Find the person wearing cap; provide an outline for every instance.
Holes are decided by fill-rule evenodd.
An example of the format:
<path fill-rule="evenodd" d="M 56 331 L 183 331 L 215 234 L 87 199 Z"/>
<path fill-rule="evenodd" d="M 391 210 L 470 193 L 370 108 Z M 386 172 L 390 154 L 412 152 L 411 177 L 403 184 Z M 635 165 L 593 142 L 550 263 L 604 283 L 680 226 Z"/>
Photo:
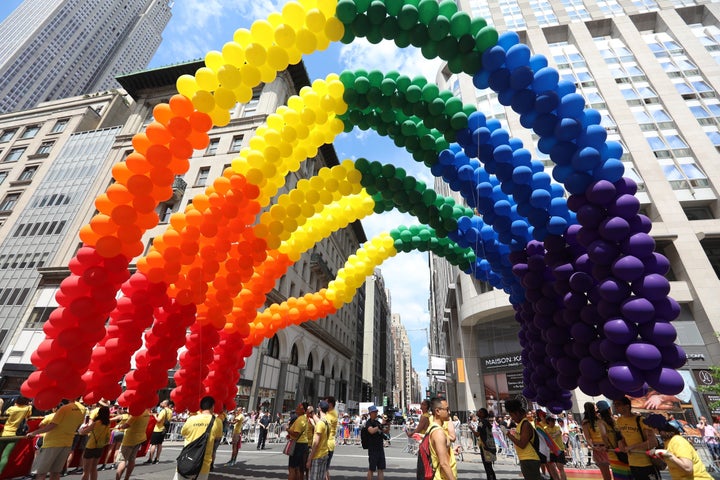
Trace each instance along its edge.
<path fill-rule="evenodd" d="M 557 446 L 560 451 L 556 454 L 550 451 L 547 467 L 550 472 L 552 477 L 561 480 L 567 480 L 567 476 L 564 467 L 566 462 L 565 451 L 565 446 L 562 438 L 563 434 L 561 428 L 557 424 L 557 417 L 552 414 L 546 416 L 546 425 L 544 429 L 547 434 Z"/>
<path fill-rule="evenodd" d="M 653 431 L 640 416 L 633 414 L 630 399 L 623 396 L 613 401 L 613 410 L 621 416 L 616 420 L 616 424 L 622 435 L 625 443 L 620 446 L 621 451 L 628 453 L 628 460 L 633 480 L 659 480 L 660 475 L 645 452 L 657 447 L 657 440 Z"/>
<path fill-rule="evenodd" d="M 287 429 L 288 437 L 296 441 L 296 445 L 293 454 L 289 456 L 288 464 L 289 480 L 302 480 L 304 477 L 305 467 L 307 458 L 309 437 L 308 436 L 308 422 L 306 412 L 309 406 L 307 402 L 303 402 L 297 405 L 295 412 L 297 416 L 296 418 Z"/>
<path fill-rule="evenodd" d="M 306 463 L 306 469 L 309 471 L 308 480 L 325 480 L 327 469 L 329 452 L 328 447 L 330 425 L 327 419 L 327 413 L 330 409 L 328 402 L 323 400 L 319 402 L 317 413 L 313 415 L 313 419 L 315 425 L 312 443 Z"/>
<path fill-rule="evenodd" d="M 372 480 L 376 471 L 378 480 L 383 480 L 386 467 L 386 462 L 383 444 L 383 425 L 378 419 L 378 409 L 375 405 L 371 405 L 368 409 L 369 418 L 364 425 L 369 434 L 368 449 L 368 457 L 369 467 L 367 473 L 367 480 Z"/>
<path fill-rule="evenodd" d="M 676 427 L 669 423 L 667 419 L 659 414 L 650 414 L 645 421 L 646 425 L 656 430 L 663 440 L 665 445 L 665 449 L 653 449 L 646 453 L 650 455 L 655 455 L 661 458 L 666 462 L 670 475 L 673 480 L 709 480 L 712 478 L 708 473 L 703 463 L 694 447 L 686 439 L 681 436 L 679 431 Z"/>
<path fill-rule="evenodd" d="M 603 434 L 606 434 L 604 422 L 598 416 L 595 404 L 587 401 L 584 405 L 584 416 L 582 424 L 583 433 L 588 446 L 588 450 L 592 452 L 593 460 L 600 470 L 604 480 L 611 480 L 612 476 L 610 468 L 610 461 L 608 455 L 608 447 L 603 440 Z"/>
<path fill-rule="evenodd" d="M 632 480 L 630 468 L 627 462 L 627 454 L 619 451 L 620 447 L 624 445 L 624 441 L 613 417 L 609 403 L 605 400 L 597 402 L 596 406 L 600 419 L 604 424 L 604 428 L 602 432 L 603 441 L 607 448 L 610 467 L 614 480 Z"/>

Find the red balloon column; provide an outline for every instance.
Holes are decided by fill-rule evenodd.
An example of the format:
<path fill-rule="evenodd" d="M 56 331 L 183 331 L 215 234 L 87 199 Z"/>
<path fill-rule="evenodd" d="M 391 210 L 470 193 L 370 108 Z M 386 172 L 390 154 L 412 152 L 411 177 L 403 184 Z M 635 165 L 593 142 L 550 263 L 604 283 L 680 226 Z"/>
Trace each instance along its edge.
<path fill-rule="evenodd" d="M 177 387 L 173 390 L 171 397 L 174 402 L 178 411 L 182 411 L 186 409 L 196 409 L 200 399 L 205 393 L 203 386 L 203 379 L 207 377 L 210 370 L 209 366 L 213 360 L 214 356 L 213 348 L 217 345 L 220 339 L 218 331 L 210 325 L 201 326 L 195 322 L 191 327 L 186 343 L 187 350 L 180 355 L 180 369 L 176 372 L 174 377 Z"/>

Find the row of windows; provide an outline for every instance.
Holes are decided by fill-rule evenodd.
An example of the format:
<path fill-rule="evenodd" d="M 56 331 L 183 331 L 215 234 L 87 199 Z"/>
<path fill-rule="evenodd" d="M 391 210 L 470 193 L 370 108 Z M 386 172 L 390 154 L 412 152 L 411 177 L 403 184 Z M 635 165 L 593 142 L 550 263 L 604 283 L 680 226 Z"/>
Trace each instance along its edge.
<path fill-rule="evenodd" d="M 50 253 L 45 252 L 43 253 L 34 253 L 16 254 L 0 255 L 0 269 L 8 269 L 39 268 L 45 265 Z"/>
<path fill-rule="evenodd" d="M 31 289 L 29 288 L 7 288 L 3 289 L 0 289 L 0 305 L 18 306 L 23 305 L 24 302 Z"/>
<path fill-rule="evenodd" d="M 47 206 L 51 206 L 66 205 L 70 203 L 71 199 L 71 195 L 57 194 L 46 195 L 34 199 L 31 205 L 31 208 L 41 208 Z"/>
<path fill-rule="evenodd" d="M 230 147 L 227 153 L 235 153 L 239 152 L 242 146 L 244 138 L 244 135 L 237 135 L 232 138 Z M 210 141 L 205 153 L 205 155 L 214 155 L 217 153 L 220 142 L 220 138 L 214 138 L 210 140 Z"/>
<path fill-rule="evenodd" d="M 13 147 L 2 161 L 4 163 L 17 162 L 27 150 L 27 146 Z M 34 155 L 44 156 L 49 154 L 55 142 L 53 141 L 44 141 L 40 146 Z"/>
<path fill-rule="evenodd" d="M 34 166 L 29 166 L 24 169 L 19 176 L 16 181 L 30 181 L 34 176 L 37 171 L 38 167 L 37 165 L 32 165 Z M 9 171 L 5 170 L 0 172 L 0 184 L 4 183 L 9 175 Z"/>
<path fill-rule="evenodd" d="M 31 139 L 35 137 L 39 131 L 41 127 L 39 124 L 33 124 L 25 127 L 19 139 Z M 4 129 L 0 135 L 0 143 L 9 142 L 15 135 L 19 129 L 17 128 Z M 50 133 L 60 133 L 64 131 L 69 122 L 69 119 L 58 119 L 55 123 Z"/>
<path fill-rule="evenodd" d="M 66 224 L 66 221 L 61 221 L 44 222 L 30 223 L 20 223 L 13 234 L 13 237 L 22 237 L 40 235 L 46 235 L 61 234 Z"/>

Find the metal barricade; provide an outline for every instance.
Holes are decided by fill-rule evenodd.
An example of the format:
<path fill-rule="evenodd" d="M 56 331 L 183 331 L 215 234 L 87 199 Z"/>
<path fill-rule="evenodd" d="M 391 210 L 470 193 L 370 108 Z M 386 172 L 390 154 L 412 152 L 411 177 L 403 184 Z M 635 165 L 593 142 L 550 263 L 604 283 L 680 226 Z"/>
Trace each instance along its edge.
<path fill-rule="evenodd" d="M 684 436 L 691 443 L 698 453 L 699 458 L 705 466 L 707 471 L 710 472 L 716 473 L 720 472 L 720 462 L 714 459 L 710 448 L 701 436 Z"/>
<path fill-rule="evenodd" d="M 570 451 L 567 459 L 568 461 L 568 466 L 575 468 L 586 468 L 590 465 L 587 459 L 587 450 L 585 447 L 585 442 L 584 437 L 581 433 L 571 432 L 569 436 L 568 446 Z"/>
<path fill-rule="evenodd" d="M 170 426 L 166 432 L 165 440 L 172 441 L 183 441 L 184 439 L 181 433 L 182 426 L 185 424 L 181 421 L 171 421 Z"/>

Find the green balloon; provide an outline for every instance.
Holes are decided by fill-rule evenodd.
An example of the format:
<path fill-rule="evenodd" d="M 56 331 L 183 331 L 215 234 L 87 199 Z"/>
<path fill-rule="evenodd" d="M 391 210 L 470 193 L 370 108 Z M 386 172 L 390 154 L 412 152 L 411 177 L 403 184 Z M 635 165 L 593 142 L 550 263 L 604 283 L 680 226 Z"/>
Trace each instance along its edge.
<path fill-rule="evenodd" d="M 397 147 L 402 148 L 405 146 L 405 137 L 404 137 L 400 135 L 396 135 L 393 139 L 393 142 Z"/>
<path fill-rule="evenodd" d="M 406 148 L 410 151 L 415 151 L 419 149 L 419 141 L 417 137 L 415 136 L 411 136 L 406 139 Z"/>
<path fill-rule="evenodd" d="M 498 40 L 498 35 L 497 31 L 494 27 L 490 26 L 486 26 L 479 31 L 475 37 L 476 44 L 477 50 L 481 53 L 490 48 L 496 45 Z"/>
<path fill-rule="evenodd" d="M 346 44 L 350 44 L 355 41 L 356 37 L 352 30 L 352 28 L 345 28 L 344 33 L 341 39 L 340 38 L 341 43 Z"/>
<path fill-rule="evenodd" d="M 409 117 L 413 115 L 413 104 L 410 103 L 406 101 L 405 102 L 401 107 L 401 110 L 403 114 L 407 117 Z"/>
<path fill-rule="evenodd" d="M 408 31 L 406 31 L 400 30 L 394 40 L 396 45 L 400 48 L 407 48 L 410 44 L 410 35 Z"/>
<path fill-rule="evenodd" d="M 409 31 L 417 24 L 419 15 L 416 7 L 412 5 L 406 3 L 402 8 L 398 16 L 398 23 L 401 29 L 405 31 Z"/>
<path fill-rule="evenodd" d="M 449 99 L 454 98 L 454 96 L 452 92 L 448 90 L 444 90 L 440 92 L 439 97 L 444 100 L 443 101 L 447 102 Z"/>
<path fill-rule="evenodd" d="M 416 130 L 416 126 L 415 126 L 414 122 L 410 121 L 411 120 L 407 120 L 402 123 L 401 127 L 401 131 L 402 135 L 408 137 L 415 134 Z"/>
<path fill-rule="evenodd" d="M 399 13 L 402 7 L 405 3 L 403 0 L 385 0 L 385 4 L 387 11 L 388 15 L 393 16 L 397 16 Z"/>
<path fill-rule="evenodd" d="M 439 5 L 439 14 L 449 19 L 458 11 L 457 6 L 455 0 L 443 0 Z M 358 11 L 363 12 L 365 10 L 361 10 L 359 6 L 358 5 Z"/>
<path fill-rule="evenodd" d="M 370 83 L 367 77 L 359 77 L 355 79 L 354 86 L 354 90 L 359 94 L 363 95 L 367 93 L 370 88 Z"/>
<path fill-rule="evenodd" d="M 337 3 L 336 12 L 336 16 L 343 24 L 348 25 L 352 22 L 358 13 L 355 1 L 351 0 L 341 0 Z"/>
<path fill-rule="evenodd" d="M 439 16 L 430 21 L 428 29 L 429 36 L 431 40 L 438 42 L 445 38 L 449 34 L 450 28 L 450 22 L 448 18 Z"/>
<path fill-rule="evenodd" d="M 389 124 L 395 120 L 395 112 L 391 109 L 386 109 L 388 110 L 383 110 L 380 114 L 381 119 L 384 123 Z M 393 129 L 394 125 L 388 125 L 388 131 L 389 133 L 393 133 Z"/>
<path fill-rule="evenodd" d="M 385 77 L 383 73 L 379 70 L 372 70 L 366 75 L 371 86 L 378 88 L 380 87 Z"/>
<path fill-rule="evenodd" d="M 463 112 L 458 112 L 452 116 L 450 123 L 452 128 L 456 130 L 467 128 L 468 124 L 468 119 L 467 115 Z"/>
<path fill-rule="evenodd" d="M 346 89 L 350 88 L 353 84 L 355 79 L 355 75 L 352 71 L 346 70 L 344 70 L 339 76 L 339 78 L 341 82 L 345 88 Z"/>
<path fill-rule="evenodd" d="M 460 11 L 452 15 L 451 19 L 451 26 L 450 33 L 457 38 L 465 34 L 470 34 L 471 19 L 469 15 L 465 12 Z"/>
<path fill-rule="evenodd" d="M 458 74 L 462 72 L 463 62 L 463 57 L 459 54 L 457 54 L 452 57 L 448 59 L 448 70 L 452 73 Z"/>
<path fill-rule="evenodd" d="M 429 134 L 427 134 L 420 137 L 420 147 L 424 150 L 431 150 L 434 148 L 435 144 L 435 140 L 433 136 Z"/>
<path fill-rule="evenodd" d="M 445 139 L 446 139 L 448 143 L 453 143 L 457 140 L 455 131 L 450 129 L 445 129 L 443 135 Z"/>
<path fill-rule="evenodd" d="M 407 101 L 413 104 L 419 102 L 422 96 L 422 89 L 414 84 L 409 86 L 406 92 L 406 97 Z"/>
<path fill-rule="evenodd" d="M 438 49 L 438 53 L 440 58 L 446 61 L 457 56 L 458 52 L 458 45 L 457 40 L 451 36 L 447 36 L 440 41 L 439 40 Z"/>
<path fill-rule="evenodd" d="M 462 111 L 463 105 L 461 100 L 457 97 L 452 97 L 446 101 L 445 113 L 450 116 Z"/>
<path fill-rule="evenodd" d="M 390 99 L 392 108 L 396 108 L 394 109 L 400 108 L 405 104 L 405 100 L 403 96 L 397 91 L 391 95 Z"/>
<path fill-rule="evenodd" d="M 436 98 L 439 93 L 439 88 L 436 84 L 432 83 L 426 83 L 422 88 L 422 97 L 424 101 L 429 102 Z"/>
<path fill-rule="evenodd" d="M 362 14 L 358 14 L 353 21 L 351 25 L 351 29 L 356 36 L 361 38 L 366 36 L 371 27 L 370 21 L 366 15 Z"/>
<path fill-rule="evenodd" d="M 402 93 L 406 93 L 408 88 L 412 83 L 411 79 L 407 76 L 405 75 L 401 75 L 396 79 L 396 83 L 398 91 Z"/>
<path fill-rule="evenodd" d="M 462 70 L 469 75 L 473 75 L 481 69 L 482 65 L 482 58 L 480 52 L 469 52 L 462 57 Z"/>
<path fill-rule="evenodd" d="M 400 31 L 400 29 L 397 23 L 397 18 L 389 16 L 385 18 L 381 27 L 381 32 L 384 39 L 388 40 L 392 40 L 397 36 Z"/>
<path fill-rule="evenodd" d="M 402 178 L 403 188 L 404 190 L 408 191 L 409 196 L 412 190 L 415 194 L 414 190 L 416 183 L 415 178 L 411 176 L 407 176 L 404 169 L 398 168 L 396 173 L 402 170 L 404 174 Z"/>
<path fill-rule="evenodd" d="M 436 58 L 438 53 L 437 50 L 437 44 L 433 41 L 428 40 L 424 45 L 421 45 L 421 53 L 423 57 L 429 60 Z"/>
<path fill-rule="evenodd" d="M 358 13 L 365 13 L 368 9 L 370 5 L 370 0 L 354 0 L 355 2 Z"/>
<path fill-rule="evenodd" d="M 384 78 L 381 84 L 380 89 L 383 95 L 389 96 L 390 95 L 394 92 L 396 91 L 396 84 L 394 80 L 388 78 Z"/>
<path fill-rule="evenodd" d="M 383 27 L 380 25 L 371 25 L 369 29 L 366 37 L 369 43 L 376 45 L 383 41 L 383 34 L 381 28 Z"/>
<path fill-rule="evenodd" d="M 428 105 L 428 109 L 430 114 L 435 117 L 442 114 L 445 109 L 445 101 L 440 97 L 435 97 Z"/>
<path fill-rule="evenodd" d="M 430 189 L 426 189 L 422 194 L 423 204 L 429 207 L 433 205 L 434 205 L 435 199 L 437 198 L 437 194 L 434 190 Z"/>
<path fill-rule="evenodd" d="M 365 158 L 364 157 L 360 157 L 355 160 L 354 164 L 356 169 L 363 173 L 367 172 L 370 166 L 370 162 Z"/>
<path fill-rule="evenodd" d="M 383 136 L 387 136 L 388 134 L 387 126 L 385 124 L 379 123 L 381 124 L 377 124 L 374 128 L 378 135 Z"/>
<path fill-rule="evenodd" d="M 428 42 L 429 42 L 429 36 L 427 27 L 421 23 L 416 23 L 410 32 L 411 36 L 411 43 L 414 47 L 419 48 Z"/>
<path fill-rule="evenodd" d="M 437 163 L 438 159 L 437 152 L 430 151 L 426 151 L 424 155 L 422 160 L 423 164 L 429 168 L 430 168 Z"/>
<path fill-rule="evenodd" d="M 473 36 L 469 34 L 463 34 L 458 40 L 458 52 L 464 55 L 474 50 L 476 45 L 475 40 Z"/>
<path fill-rule="evenodd" d="M 423 229 L 419 234 L 420 240 L 425 242 L 429 241 L 432 236 L 432 233 L 427 229 Z"/>
<path fill-rule="evenodd" d="M 419 19 L 424 25 L 429 25 L 432 19 L 436 18 L 439 12 L 439 3 L 435 0 L 420 0 L 418 5 Z"/>
<path fill-rule="evenodd" d="M 377 106 L 382 102 L 383 98 L 382 93 L 379 88 L 375 87 L 371 87 L 367 93 L 366 97 L 370 105 Z"/>
<path fill-rule="evenodd" d="M 367 11 L 367 15 L 369 19 L 371 24 L 376 25 L 380 25 L 386 17 L 387 12 L 385 4 L 380 0 L 373 0 L 369 7 Z"/>
<path fill-rule="evenodd" d="M 426 102 L 419 102 L 412 104 L 414 105 L 413 110 L 413 115 L 419 118 L 423 118 L 423 119 L 429 115 L 429 113 Z M 425 133 L 428 129 L 422 123 L 418 125 L 418 135 Z"/>
<path fill-rule="evenodd" d="M 473 17 L 471 20 L 470 29 L 470 33 L 474 38 L 480 30 L 486 26 L 487 26 L 487 22 L 484 18 L 480 17 Z"/>

